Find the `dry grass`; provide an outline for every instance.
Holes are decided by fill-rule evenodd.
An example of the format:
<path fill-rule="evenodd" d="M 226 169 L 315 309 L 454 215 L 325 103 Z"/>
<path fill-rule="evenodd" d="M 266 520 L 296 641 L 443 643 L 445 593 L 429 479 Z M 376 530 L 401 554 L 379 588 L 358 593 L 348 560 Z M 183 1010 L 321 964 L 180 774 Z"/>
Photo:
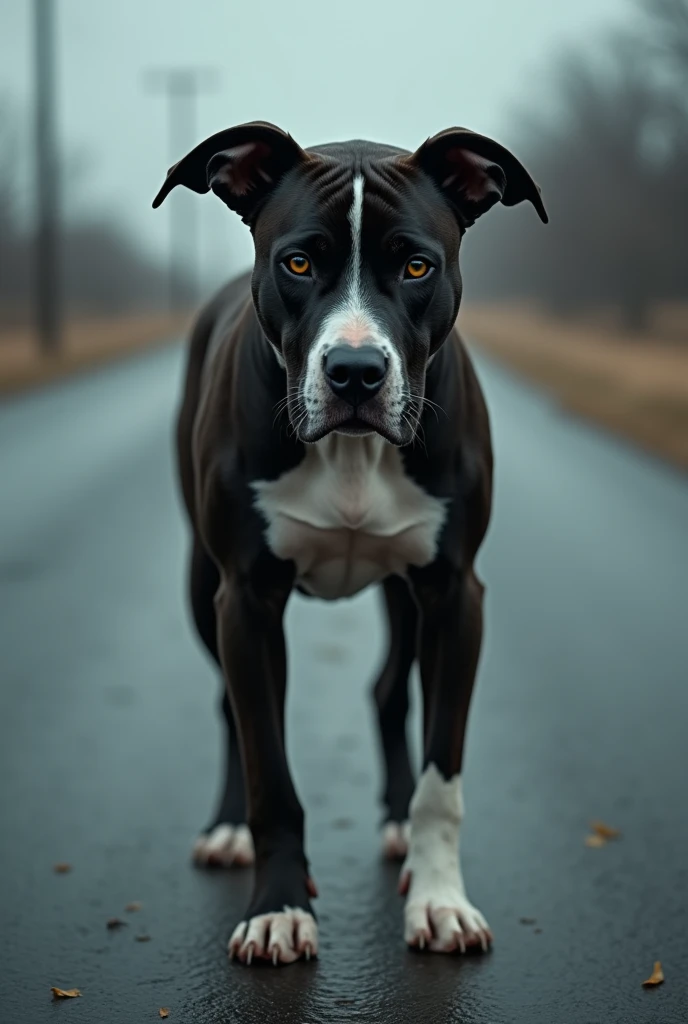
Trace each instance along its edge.
<path fill-rule="evenodd" d="M 158 313 L 99 320 L 78 319 L 68 322 L 65 327 L 63 347 L 58 355 L 47 357 L 41 355 L 34 337 L 29 329 L 15 329 L 0 332 L 0 394 L 12 393 L 36 386 L 165 342 L 186 330 L 189 322 L 188 316 Z"/>
<path fill-rule="evenodd" d="M 554 394 L 567 409 L 587 417 L 684 469 L 688 469 L 688 346 L 669 343 L 664 336 L 635 336 L 597 325 L 561 321 L 547 316 L 531 306 L 476 306 L 461 311 L 459 325 L 464 335 L 497 358 Z"/>
<path fill-rule="evenodd" d="M 566 322 L 549 317 L 531 306 L 468 306 L 462 310 L 458 323 L 465 337 L 555 395 L 563 406 L 610 429 L 684 469 L 688 469 L 688 346 L 669 343 L 666 333 L 639 337 L 626 335 L 603 322 Z M 160 313 L 105 320 L 77 320 L 67 324 L 63 349 L 57 357 L 42 357 L 29 330 L 0 331 L 0 394 L 17 392 L 165 342 L 189 329 L 189 317 Z M 672 334 L 677 337 L 688 332 L 688 311 L 683 310 L 683 321 L 679 312 L 672 312 Z"/>

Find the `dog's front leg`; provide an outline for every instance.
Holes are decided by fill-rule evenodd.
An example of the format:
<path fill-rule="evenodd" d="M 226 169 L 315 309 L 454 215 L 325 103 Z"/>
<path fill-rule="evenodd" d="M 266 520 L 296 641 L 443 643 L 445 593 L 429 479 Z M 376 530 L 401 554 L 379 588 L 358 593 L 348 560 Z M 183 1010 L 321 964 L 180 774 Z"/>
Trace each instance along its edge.
<path fill-rule="evenodd" d="M 426 569 L 413 571 L 411 581 L 421 614 L 420 659 L 424 721 L 424 767 L 410 806 L 411 831 L 408 855 L 402 870 L 400 888 L 408 896 L 405 908 L 405 941 L 411 946 L 438 952 L 463 951 L 471 945 L 487 949 L 492 937 L 485 919 L 466 897 L 460 862 L 459 835 L 463 812 L 462 778 L 461 774 L 465 731 L 482 638 L 482 586 L 472 570 L 460 569 L 442 557 Z"/>
<path fill-rule="evenodd" d="M 216 598 L 220 653 L 239 732 L 248 797 L 248 819 L 254 840 L 256 856 L 253 894 L 244 920 L 236 928 L 229 943 L 229 953 L 248 965 L 255 958 L 269 959 L 274 963 L 288 963 L 317 954 L 317 928 L 308 897 L 315 895 L 304 851 L 304 814 L 295 791 L 287 761 L 284 732 L 284 706 L 286 686 L 286 657 L 282 617 L 292 584 L 292 572 L 272 559 L 267 572 L 264 565 L 240 576 L 225 574 Z"/>

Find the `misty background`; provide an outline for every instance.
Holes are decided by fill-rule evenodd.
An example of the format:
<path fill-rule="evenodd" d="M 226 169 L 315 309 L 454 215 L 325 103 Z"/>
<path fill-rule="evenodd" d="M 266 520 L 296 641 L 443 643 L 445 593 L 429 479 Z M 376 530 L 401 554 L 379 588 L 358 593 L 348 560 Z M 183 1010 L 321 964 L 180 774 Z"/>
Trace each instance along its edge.
<path fill-rule="evenodd" d="M 688 3 L 684 0 L 582 0 L 574 5 L 540 0 L 490 0 L 484 4 L 351 1 L 345 5 L 261 3 L 241 4 L 217 0 L 121 0 L 117 5 L 56 0 L 56 94 L 60 171 L 62 281 L 68 313 L 111 312 L 165 307 L 170 223 L 170 209 L 154 212 L 150 204 L 171 162 L 183 153 L 170 151 L 167 99 L 150 85 L 151 70 L 188 67 L 203 75 L 191 145 L 226 126 L 253 119 L 272 120 L 306 146 L 335 139 L 365 137 L 413 148 L 433 133 L 456 123 L 496 137 L 522 158 L 542 187 L 552 224 L 545 231 L 527 208 L 494 211 L 471 231 L 462 258 L 469 299 L 536 299 L 561 316 L 576 316 L 587 308 L 614 307 L 626 325 L 642 329 L 654 302 L 686 299 L 688 253 Z M 5 0 L 0 7 L 0 318 L 9 324 L 29 317 L 31 301 L 31 246 L 35 225 L 32 4 L 24 0 Z M 195 207 L 196 231 L 179 257 L 199 300 L 252 259 L 248 230 L 213 198 L 184 194 L 170 200 Z"/>

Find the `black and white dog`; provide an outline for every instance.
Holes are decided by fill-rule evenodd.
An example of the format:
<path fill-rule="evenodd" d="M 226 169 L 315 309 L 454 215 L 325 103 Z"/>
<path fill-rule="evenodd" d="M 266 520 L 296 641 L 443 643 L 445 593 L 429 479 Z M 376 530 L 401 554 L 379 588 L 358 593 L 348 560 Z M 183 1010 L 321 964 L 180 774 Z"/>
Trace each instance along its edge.
<path fill-rule="evenodd" d="M 400 889 L 407 894 L 404 935 L 409 946 L 440 952 L 489 947 L 489 925 L 466 896 L 459 860 L 459 832 L 463 811 L 461 770 L 466 722 L 481 644 L 483 587 L 472 566 L 490 517 L 492 456 L 488 414 L 471 362 L 454 328 L 462 290 L 458 258 L 463 232 L 497 201 L 511 206 L 529 199 L 543 221 L 547 219 L 538 188 L 520 162 L 500 144 L 464 129 L 452 128 L 429 139 L 414 153 L 361 141 L 302 149 L 288 134 L 265 122 L 230 128 L 204 141 L 170 170 L 154 207 L 178 184 L 202 194 L 211 189 L 250 226 L 255 245 L 254 272 L 230 283 L 203 312 L 193 332 L 177 435 L 181 483 L 192 526 L 191 600 L 198 633 L 224 673 L 227 691 L 223 704 L 227 730 L 226 786 L 217 815 L 194 847 L 198 863 L 256 864 L 250 907 L 230 939 L 229 952 L 246 964 L 259 957 L 286 964 L 318 953 L 318 931 L 310 901 L 316 894 L 304 849 L 304 813 L 295 792 L 285 751 L 284 718 L 286 667 L 283 615 L 292 588 L 326 599 L 348 598 L 371 584 L 383 584 L 392 644 L 375 690 L 385 759 L 385 855 L 404 860 Z M 423 691 L 424 755 L 422 775 L 414 782 L 405 738 L 409 671 L 418 657 Z"/>

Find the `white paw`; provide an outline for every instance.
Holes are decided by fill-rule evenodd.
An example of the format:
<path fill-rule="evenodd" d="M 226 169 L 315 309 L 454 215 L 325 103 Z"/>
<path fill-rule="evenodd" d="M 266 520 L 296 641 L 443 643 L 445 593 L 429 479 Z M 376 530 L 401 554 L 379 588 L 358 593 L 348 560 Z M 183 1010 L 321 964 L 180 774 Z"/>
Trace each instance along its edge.
<path fill-rule="evenodd" d="M 252 865 L 255 860 L 255 855 L 253 841 L 249 828 L 245 825 L 220 824 L 209 833 L 198 838 L 193 848 L 193 860 L 197 865 L 228 867 L 235 865 L 240 866 Z"/>
<path fill-rule="evenodd" d="M 236 957 L 243 963 L 250 965 L 254 959 L 270 960 L 274 965 L 292 963 L 303 957 L 309 960 L 318 953 L 318 928 L 313 915 L 300 909 L 285 906 L 284 911 L 260 915 L 239 923 L 230 940 L 228 950 L 230 959 Z"/>
<path fill-rule="evenodd" d="M 404 938 L 409 946 L 434 952 L 452 953 L 458 950 L 463 954 L 469 947 L 479 947 L 486 952 L 492 941 L 492 933 L 482 913 L 469 902 L 459 886 L 449 887 L 440 880 L 429 877 L 417 879 L 407 873 L 402 873 L 400 888 L 402 892 L 409 891 L 404 913 Z"/>
<path fill-rule="evenodd" d="M 408 853 L 410 833 L 410 822 L 406 821 L 400 823 L 392 821 L 388 821 L 383 827 L 382 832 L 382 850 L 384 858 L 390 860 L 404 860 Z"/>
<path fill-rule="evenodd" d="M 462 781 L 460 774 L 445 780 L 434 764 L 430 764 L 420 778 L 410 806 L 411 828 L 409 852 L 401 874 L 400 891 L 407 896 L 404 931 L 405 940 L 409 946 L 432 951 L 450 953 L 458 950 L 464 953 L 468 947 L 479 947 L 486 952 L 492 940 L 492 935 L 484 917 L 467 899 L 461 871 L 459 853 L 459 834 L 463 811 Z"/>

